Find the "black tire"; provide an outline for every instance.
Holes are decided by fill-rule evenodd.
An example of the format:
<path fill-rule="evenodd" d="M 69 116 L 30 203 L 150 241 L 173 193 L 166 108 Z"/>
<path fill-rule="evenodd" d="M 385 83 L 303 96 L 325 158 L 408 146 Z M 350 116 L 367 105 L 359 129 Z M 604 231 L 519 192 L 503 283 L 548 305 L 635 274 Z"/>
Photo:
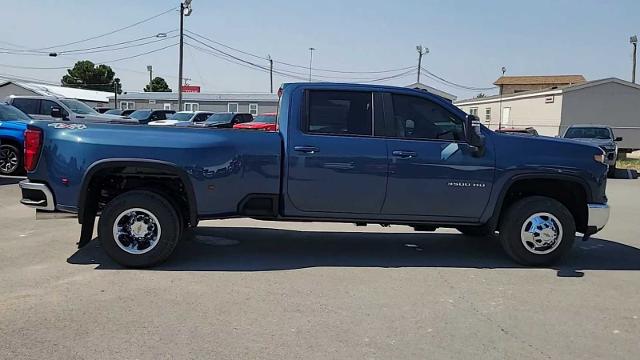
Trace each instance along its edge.
<path fill-rule="evenodd" d="M 549 265 L 555 262 L 567 253 L 572 247 L 575 240 L 575 234 L 576 230 L 575 221 L 570 211 L 561 203 L 554 199 L 541 196 L 532 196 L 521 199 L 510 206 L 503 214 L 500 225 L 499 240 L 506 253 L 514 260 L 522 265 L 533 266 Z M 541 247 L 536 248 L 535 242 L 527 242 L 522 240 L 521 233 L 525 224 L 530 217 L 539 213 L 547 213 L 556 218 L 550 221 L 559 223 L 558 229 L 562 230 L 562 235 L 558 239 L 559 243 L 555 246 Z M 539 252 L 548 251 L 545 255 Z M 543 219 L 550 219 L 543 216 Z"/>
<path fill-rule="evenodd" d="M 488 226 L 484 225 L 479 225 L 481 226 L 460 226 L 456 227 L 456 229 L 465 235 L 475 237 L 486 237 L 494 235 L 495 232 L 491 230 Z"/>
<path fill-rule="evenodd" d="M 18 147 L 8 144 L 4 144 L 0 146 L 0 175 L 17 175 L 21 173 L 23 169 L 22 166 L 22 153 Z"/>
<path fill-rule="evenodd" d="M 149 267 L 162 263 L 172 254 L 181 236 L 181 228 L 179 216 L 171 202 L 159 194 L 153 192 L 136 190 L 123 193 L 109 202 L 102 211 L 98 227 L 98 237 L 106 253 L 116 262 L 126 267 L 140 268 Z M 132 213 L 127 211 L 132 209 L 141 209 L 143 212 L 132 212 L 136 214 L 150 214 L 156 218 L 151 220 L 153 229 L 159 232 L 158 237 L 152 236 L 158 241 L 145 243 L 137 240 L 131 241 L 131 237 L 126 236 L 118 241 L 114 235 L 114 226 L 120 215 Z M 125 215 L 119 220 L 125 222 L 134 216 Z M 126 245 L 137 247 L 128 251 L 121 247 Z M 132 253 L 132 251 L 142 251 L 147 251 L 143 253 Z M 139 244 L 154 244 L 144 247 Z"/>
<path fill-rule="evenodd" d="M 609 166 L 608 173 L 608 177 L 613 178 L 615 178 L 616 174 L 617 167 L 617 163 L 616 161 L 613 165 Z"/>

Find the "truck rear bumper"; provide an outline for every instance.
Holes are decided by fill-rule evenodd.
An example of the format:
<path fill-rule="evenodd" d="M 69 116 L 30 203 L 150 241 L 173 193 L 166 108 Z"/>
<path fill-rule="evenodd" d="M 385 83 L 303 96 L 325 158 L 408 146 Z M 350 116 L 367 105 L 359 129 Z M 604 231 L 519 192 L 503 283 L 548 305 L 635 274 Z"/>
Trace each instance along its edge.
<path fill-rule="evenodd" d="M 607 223 L 609 218 L 610 212 L 610 207 L 606 204 L 588 204 L 588 225 L 589 229 L 593 229 L 596 231 L 600 231 Z"/>
<path fill-rule="evenodd" d="M 46 184 L 30 182 L 28 179 L 20 181 L 19 186 L 22 193 L 22 199 L 19 201 L 24 205 L 34 208 L 38 210 L 49 211 L 56 211 L 55 203 L 53 194 Z"/>

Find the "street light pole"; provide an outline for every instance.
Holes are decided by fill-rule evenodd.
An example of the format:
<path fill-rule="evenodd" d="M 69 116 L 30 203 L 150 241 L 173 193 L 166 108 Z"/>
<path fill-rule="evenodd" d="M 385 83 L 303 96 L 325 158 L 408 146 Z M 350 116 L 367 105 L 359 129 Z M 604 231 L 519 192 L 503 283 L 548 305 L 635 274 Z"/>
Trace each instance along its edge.
<path fill-rule="evenodd" d="M 420 83 L 421 68 L 422 58 L 425 54 L 429 53 L 429 49 L 420 45 L 416 46 L 416 48 L 419 54 L 418 60 L 417 79 L 417 83 Z"/>
<path fill-rule="evenodd" d="M 310 54 L 309 72 L 309 82 L 313 81 L 312 80 L 312 67 L 313 53 L 316 49 L 312 47 L 309 48 Z"/>
<path fill-rule="evenodd" d="M 638 40 L 637 35 L 635 35 L 630 37 L 630 43 L 631 43 L 633 47 L 632 74 L 632 83 L 636 84 L 636 71 L 637 51 L 637 44 Z"/>
<path fill-rule="evenodd" d="M 179 39 L 179 56 L 178 91 L 178 111 L 180 111 L 182 107 L 182 88 L 183 66 L 183 34 L 184 26 L 183 24 L 184 20 L 184 16 L 188 16 L 192 13 L 191 0 L 181 0 L 180 7 L 180 23 L 179 30 L 180 34 Z"/>
<path fill-rule="evenodd" d="M 503 85 L 501 85 L 500 88 L 499 112 L 499 124 L 498 129 L 501 130 L 502 126 L 502 121 L 503 113 L 502 109 L 503 89 Z M 504 77 L 505 74 L 507 69 L 503 66 L 501 70 L 502 70 L 502 76 Z"/>

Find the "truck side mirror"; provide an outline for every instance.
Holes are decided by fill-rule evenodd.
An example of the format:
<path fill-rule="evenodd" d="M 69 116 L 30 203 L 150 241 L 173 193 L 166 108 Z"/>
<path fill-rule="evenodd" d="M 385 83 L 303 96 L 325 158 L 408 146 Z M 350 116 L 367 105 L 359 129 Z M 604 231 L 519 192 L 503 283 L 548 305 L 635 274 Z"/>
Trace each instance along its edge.
<path fill-rule="evenodd" d="M 54 118 L 63 118 L 63 113 L 61 108 L 56 106 L 52 106 L 51 109 L 50 116 Z"/>
<path fill-rule="evenodd" d="M 474 148 L 475 154 L 477 156 L 482 156 L 484 153 L 485 138 L 483 134 L 482 136 L 480 121 L 478 117 L 474 115 L 468 115 L 465 119 L 465 132 L 467 139 L 469 145 Z"/>
<path fill-rule="evenodd" d="M 617 137 L 613 140 L 616 142 L 620 142 L 623 141 L 623 137 Z"/>

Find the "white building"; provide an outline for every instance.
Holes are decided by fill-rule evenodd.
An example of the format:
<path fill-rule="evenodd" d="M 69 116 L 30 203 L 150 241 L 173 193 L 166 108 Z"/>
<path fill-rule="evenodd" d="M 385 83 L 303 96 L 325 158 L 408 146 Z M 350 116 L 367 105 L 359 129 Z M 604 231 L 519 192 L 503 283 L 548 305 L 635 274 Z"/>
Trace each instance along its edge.
<path fill-rule="evenodd" d="M 640 86 L 617 78 L 608 78 L 555 88 L 522 92 L 500 96 L 501 95 L 457 101 L 453 103 L 467 113 L 477 115 L 483 123 L 493 130 L 499 127 L 520 128 L 533 127 L 542 135 L 552 136 L 561 135 L 571 124 L 601 124 L 611 126 L 616 136 L 621 136 L 625 140 L 619 145 L 623 149 L 640 149 Z"/>
<path fill-rule="evenodd" d="M 17 96 L 51 96 L 68 98 L 80 100 L 93 107 L 100 106 L 106 106 L 109 101 L 109 96 L 113 96 L 113 93 L 100 91 L 81 89 L 44 84 L 13 81 L 8 81 L 0 84 L 0 100 L 3 100 L 7 97 L 12 95 Z"/>

